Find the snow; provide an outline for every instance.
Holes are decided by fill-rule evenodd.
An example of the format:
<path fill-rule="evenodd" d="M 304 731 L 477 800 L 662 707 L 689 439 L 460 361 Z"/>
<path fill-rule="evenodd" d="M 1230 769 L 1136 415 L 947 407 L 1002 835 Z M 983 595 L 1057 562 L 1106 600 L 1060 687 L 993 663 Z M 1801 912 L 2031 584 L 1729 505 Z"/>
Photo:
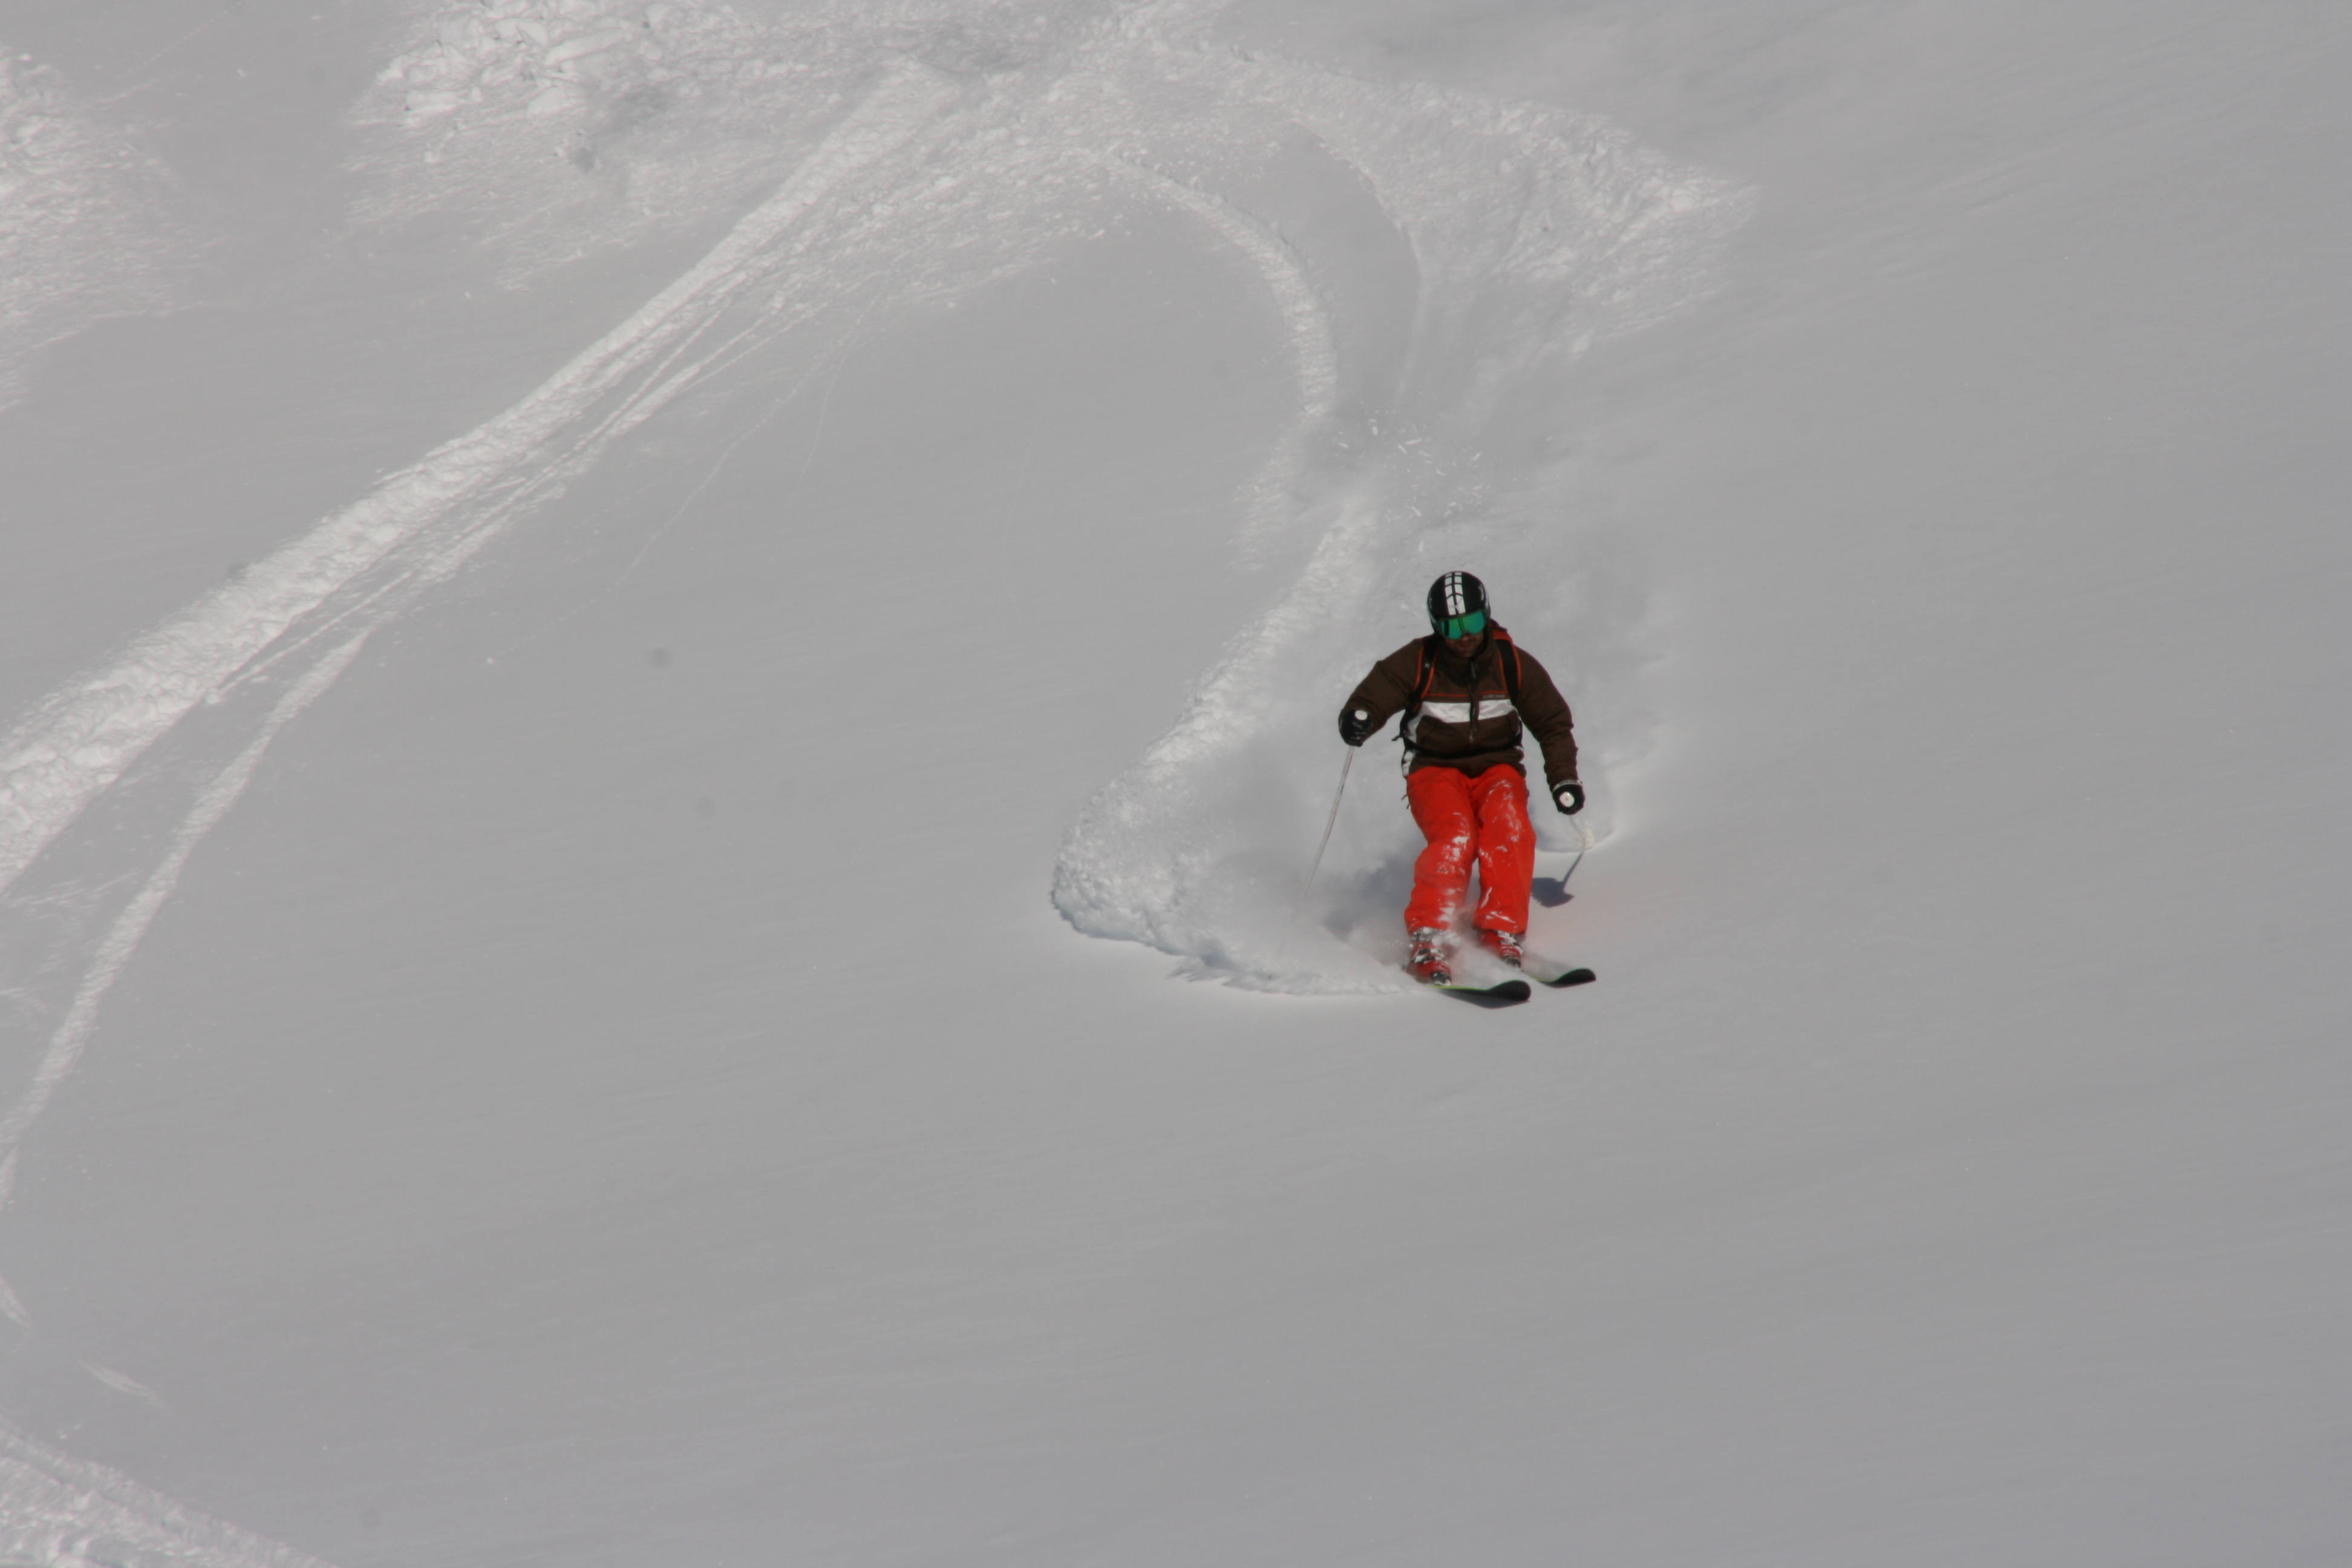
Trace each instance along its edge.
<path fill-rule="evenodd" d="M 1459 4 L 1453 0 L 1009 5 L 252 0 L 194 23 L 167 0 L 0 8 L 0 445 L 11 564 L 0 585 L 0 1560 L 58 1564 L 858 1562 L 1904 1563 L 2337 1562 L 2349 1547 L 2347 1314 L 2345 679 L 2347 16 L 2313 4 Z M 1532 943 L 1602 978 L 1496 1014 L 1402 993 L 1397 912 L 1414 846 L 1384 741 L 1356 757 L 1317 886 L 1290 924 L 1340 771 L 1337 702 L 1449 565 L 1475 569 L 1577 709 L 1593 843 L 1548 815 Z"/>
<path fill-rule="evenodd" d="M 96 116 L 36 58 L 0 53 L 0 405 L 21 395 L 25 366 L 39 349 L 109 314 L 162 306 L 169 300 L 176 226 L 161 195 L 169 176 L 128 132 Z"/>

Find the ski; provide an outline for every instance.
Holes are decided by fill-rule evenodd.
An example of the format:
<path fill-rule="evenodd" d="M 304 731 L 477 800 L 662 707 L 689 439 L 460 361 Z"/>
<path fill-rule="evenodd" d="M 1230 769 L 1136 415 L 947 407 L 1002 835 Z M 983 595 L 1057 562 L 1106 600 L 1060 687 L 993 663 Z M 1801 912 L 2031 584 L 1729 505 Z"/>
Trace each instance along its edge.
<path fill-rule="evenodd" d="M 1483 986 L 1456 983 L 1429 983 L 1432 990 L 1455 997 L 1476 1005 L 1492 1008 L 1517 1005 L 1529 1000 L 1532 993 L 1524 980 L 1508 980 L 1491 985 Z"/>
<path fill-rule="evenodd" d="M 1564 988 L 1591 983 L 1598 979 L 1595 971 L 1585 967 L 1574 967 L 1531 953 L 1525 953 L 1520 965 L 1523 972 L 1544 985 L 1553 988 Z"/>

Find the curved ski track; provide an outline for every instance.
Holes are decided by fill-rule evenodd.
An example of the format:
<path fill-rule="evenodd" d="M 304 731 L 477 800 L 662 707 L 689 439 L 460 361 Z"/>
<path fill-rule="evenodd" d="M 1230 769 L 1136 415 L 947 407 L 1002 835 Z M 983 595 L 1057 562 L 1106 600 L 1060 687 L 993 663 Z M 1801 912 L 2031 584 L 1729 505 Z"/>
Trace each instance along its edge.
<path fill-rule="evenodd" d="M 1280 121 L 1304 127 L 1359 173 L 1412 246 L 1424 273 L 1416 342 L 1463 319 L 1466 298 L 1496 279 L 1622 283 L 1628 269 L 1592 263 L 1593 207 L 1622 247 L 1653 218 L 1666 254 L 1725 218 L 1727 186 L 1654 160 L 1612 185 L 1607 161 L 1641 162 L 1626 142 L 1563 132 L 1557 113 L 1362 81 L 1300 63 L 1222 51 L 1176 35 L 1217 8 L 1157 0 L 1087 28 L 1045 71 L 992 75 L 923 64 L 919 51 L 869 50 L 863 93 L 782 183 L 691 268 L 510 409 L 431 452 L 223 586 L 131 641 L 111 663 L 40 701 L 0 739 L 0 896 L 154 745 L 199 706 L 278 689 L 98 940 L 26 1088 L 0 1120 L 0 1206 L 26 1138 L 89 1044 L 102 1004 L 206 834 L 234 808 L 276 738 L 348 670 L 377 630 L 655 414 L 745 351 L 848 299 L 859 287 L 857 247 L 890 255 L 898 288 L 922 282 L 925 261 L 956 244 L 935 193 L 988 181 L 1024 201 L 1009 214 L 1039 232 L 1069 232 L 1070 174 L 1141 193 L 1190 215 L 1252 263 L 1280 313 L 1299 410 L 1251 487 L 1243 537 L 1262 538 L 1292 521 L 1314 434 L 1335 416 L 1341 356 L 1331 308 L 1290 243 L 1201 178 L 1167 171 L 1216 164 L 1221 141 Z M 1057 872 L 1055 900 L 1083 928 L 1199 952 L 1203 936 L 1175 918 L 1198 858 L 1118 842 L 1165 814 L 1174 774 L 1244 741 L 1266 717 L 1268 661 L 1378 586 L 1363 563 L 1396 522 L 1374 494 L 1339 507 L 1296 585 L 1204 679 L 1185 716 L 1074 828 Z M 142 1543 L 123 1559 L 308 1568 L 314 1561 L 192 1514 L 110 1473 L 49 1454 L 0 1429 L 0 1501 L 22 1526 L 0 1534 L 0 1550 L 62 1561 L 100 1538 Z M 1580 291 L 1551 289 L 1522 313 L 1540 349 L 1560 343 L 1563 311 L 1590 337 Z M 0 1312 L 29 1327 L 24 1306 L 0 1280 Z M 722 337 L 721 321 L 749 310 L 755 321 Z M 153 1399 L 123 1373 L 91 1374 Z"/>

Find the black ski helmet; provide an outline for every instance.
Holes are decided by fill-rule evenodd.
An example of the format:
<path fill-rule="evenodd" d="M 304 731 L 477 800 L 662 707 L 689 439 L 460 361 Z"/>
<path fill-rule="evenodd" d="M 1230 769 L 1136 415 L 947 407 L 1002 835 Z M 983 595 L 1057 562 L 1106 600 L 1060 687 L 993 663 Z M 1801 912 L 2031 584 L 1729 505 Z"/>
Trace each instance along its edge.
<path fill-rule="evenodd" d="M 1442 632 L 1444 620 L 1482 612 L 1491 620 L 1491 608 L 1485 587 L 1478 578 L 1467 572 L 1455 571 L 1444 574 L 1432 584 L 1427 595 L 1427 607 L 1433 630 Z"/>

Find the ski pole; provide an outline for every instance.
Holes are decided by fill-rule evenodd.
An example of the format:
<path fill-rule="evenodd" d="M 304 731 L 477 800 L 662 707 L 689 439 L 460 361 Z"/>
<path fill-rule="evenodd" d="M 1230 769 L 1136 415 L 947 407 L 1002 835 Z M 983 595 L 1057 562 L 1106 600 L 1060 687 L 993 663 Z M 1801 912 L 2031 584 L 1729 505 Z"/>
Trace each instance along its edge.
<path fill-rule="evenodd" d="M 1349 747 L 1340 779 L 1321 839 L 1310 868 L 1309 875 L 1286 930 L 1286 944 L 1288 931 L 1293 929 L 1309 894 L 1333 831 L 1356 748 Z"/>
<path fill-rule="evenodd" d="M 1590 829 L 1579 819 L 1570 818 L 1570 826 L 1575 829 L 1579 841 L 1579 847 L 1569 867 L 1560 874 L 1559 882 L 1564 891 L 1568 880 L 1580 863 L 1586 852 L 1593 846 L 1594 840 Z"/>

